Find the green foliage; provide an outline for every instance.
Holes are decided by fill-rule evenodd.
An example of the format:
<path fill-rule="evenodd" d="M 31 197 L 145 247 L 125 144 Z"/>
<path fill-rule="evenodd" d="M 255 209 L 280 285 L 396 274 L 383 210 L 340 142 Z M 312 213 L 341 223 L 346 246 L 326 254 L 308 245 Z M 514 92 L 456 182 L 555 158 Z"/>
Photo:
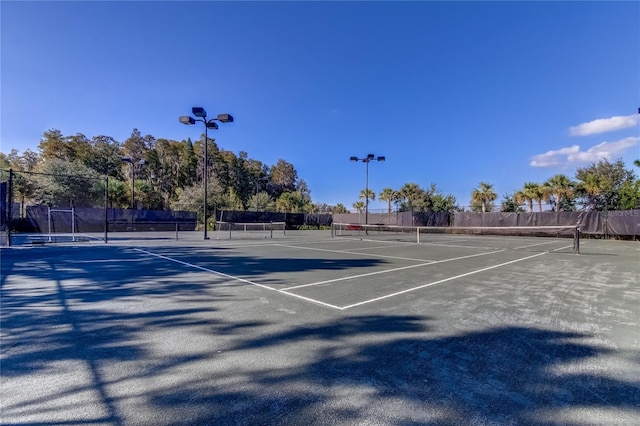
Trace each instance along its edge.
<path fill-rule="evenodd" d="M 53 206 L 73 206 L 78 207 L 99 205 L 103 204 L 103 190 L 100 176 L 89 168 L 78 162 L 70 162 L 58 159 L 51 159 L 43 163 L 41 172 L 45 174 L 32 175 L 34 183 L 32 197 L 37 204 L 47 204 Z"/>
<path fill-rule="evenodd" d="M 574 202 L 573 198 L 575 191 L 576 183 L 566 176 L 562 174 L 558 174 L 549 179 L 543 184 L 544 190 L 548 200 L 554 205 L 554 211 L 570 211 L 574 209 Z"/>
<path fill-rule="evenodd" d="M 493 202 L 497 197 L 497 194 L 493 190 L 493 185 L 486 182 L 480 182 L 479 187 L 472 191 L 472 210 L 475 211 L 488 212 L 493 211 L 494 207 Z"/>
<path fill-rule="evenodd" d="M 333 213 L 349 213 L 348 209 L 343 205 L 343 204 L 339 203 L 335 206 L 333 207 L 332 212 Z"/>
<path fill-rule="evenodd" d="M 514 195 L 507 194 L 503 196 L 500 211 L 503 212 L 513 212 L 520 213 L 525 211 L 525 209 L 521 207 Z"/>
<path fill-rule="evenodd" d="M 597 163 L 594 163 L 587 167 L 577 169 L 575 177 L 579 181 L 575 184 L 576 194 L 582 198 L 582 203 L 587 209 L 601 211 L 606 209 L 611 210 L 625 209 L 625 207 L 634 205 L 633 201 L 634 197 L 633 188 L 636 182 L 636 177 L 634 172 L 630 170 L 626 170 L 624 164 L 621 160 L 611 163 L 606 160 L 601 160 Z"/>
<path fill-rule="evenodd" d="M 109 175 L 109 207 L 128 207 L 131 201 L 131 182 L 135 175 L 135 198 L 144 208 L 163 209 L 183 209 L 201 213 L 203 201 L 202 187 L 205 169 L 209 179 L 207 206 L 230 209 L 270 211 L 295 212 L 349 212 L 343 204 L 332 206 L 322 203 L 313 204 L 310 190 L 304 179 L 300 179 L 293 165 L 282 159 L 270 167 L 241 151 L 237 154 L 220 149 L 212 137 L 207 140 L 208 159 L 204 159 L 204 133 L 198 141 L 158 139 L 134 129 L 128 139 L 121 143 L 108 136 L 100 135 L 89 138 L 80 133 L 70 136 L 63 135 L 59 130 L 52 129 L 43 133 L 36 153 L 27 149 L 22 155 L 14 149 L 8 154 L 0 153 L 0 178 L 7 180 L 7 169 L 47 173 L 43 175 L 16 174 L 14 180 L 14 195 L 19 203 L 45 203 L 64 206 L 73 205 L 102 205 L 104 201 L 104 175 Z M 576 182 L 563 175 L 555 175 L 543 184 L 526 182 L 523 188 L 506 197 L 501 204 L 501 210 L 518 211 L 524 202 L 532 212 L 536 202 L 541 212 L 543 201 L 549 202 L 555 210 L 575 210 L 577 204 L 591 210 L 640 208 L 640 184 L 634 172 L 626 169 L 622 161 L 611 162 L 602 160 L 597 163 L 578 169 L 575 174 Z M 387 187 L 377 194 L 371 189 L 360 192 L 360 201 L 352 205 L 356 210 L 364 211 L 364 201 L 378 199 L 387 203 L 388 212 L 394 203 L 400 211 L 457 211 L 456 198 L 449 194 L 444 194 L 433 184 L 425 188 L 415 183 L 407 183 L 398 190 Z M 496 195 L 491 184 L 483 182 L 472 193 L 472 211 L 495 211 Z M 144 159 L 146 164 L 133 166 L 122 161 L 122 157 L 129 157 L 135 162 Z M 640 168 L 640 160 L 633 163 Z"/>

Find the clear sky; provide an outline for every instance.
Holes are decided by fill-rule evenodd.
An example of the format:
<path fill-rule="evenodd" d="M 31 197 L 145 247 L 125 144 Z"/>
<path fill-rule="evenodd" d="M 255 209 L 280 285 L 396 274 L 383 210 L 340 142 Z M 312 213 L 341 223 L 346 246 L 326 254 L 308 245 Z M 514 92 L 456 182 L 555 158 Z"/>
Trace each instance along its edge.
<path fill-rule="evenodd" d="M 640 2 L 380 2 L 168 2 L 61 2 L 4 1 L 0 3 L 1 35 L 1 151 L 36 149 L 43 131 L 56 128 L 64 134 L 107 135 L 123 142 L 135 128 L 157 138 L 198 140 L 203 126 L 184 126 L 177 121 L 195 106 L 204 106 L 210 115 L 228 111 L 237 121 L 222 126 L 214 135 L 221 149 L 248 152 L 249 156 L 271 166 L 281 158 L 293 164 L 310 188 L 313 201 L 352 206 L 365 184 L 365 164 L 349 162 L 349 156 L 384 155 L 388 161 L 369 164 L 369 185 L 377 194 L 385 187 L 397 189 L 410 181 L 426 188 L 433 182 L 446 194 L 453 194 L 460 205 L 468 205 L 471 192 L 482 180 L 492 184 L 499 197 L 521 188 L 527 180 L 541 183 L 559 172 L 573 178 L 576 169 L 602 158 L 623 159 L 629 169 L 640 154 Z M 376 201 L 372 209 L 386 206 Z"/>

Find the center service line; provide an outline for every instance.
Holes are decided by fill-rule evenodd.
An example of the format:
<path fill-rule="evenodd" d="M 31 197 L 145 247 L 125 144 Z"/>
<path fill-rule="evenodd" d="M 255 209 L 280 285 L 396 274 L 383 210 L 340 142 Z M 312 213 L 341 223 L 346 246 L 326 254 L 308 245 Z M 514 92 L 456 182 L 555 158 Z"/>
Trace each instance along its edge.
<path fill-rule="evenodd" d="M 372 257 L 387 258 L 401 260 L 415 261 L 424 262 L 436 262 L 426 259 L 420 259 L 401 257 L 384 255 L 376 254 L 355 252 L 344 250 L 337 250 L 317 248 L 312 247 L 296 246 L 284 244 L 274 244 L 277 246 L 299 249 L 317 251 L 355 255 L 367 256 Z"/>
<path fill-rule="evenodd" d="M 519 259 L 514 260 L 496 265 L 495 265 L 452 277 L 426 284 L 416 287 L 401 291 L 376 298 L 341 307 L 340 309 L 345 310 L 354 307 L 374 302 L 424 288 L 460 278 L 496 268 L 529 259 L 546 254 L 548 252 L 542 252 L 534 255 Z"/>
<path fill-rule="evenodd" d="M 494 251 L 470 255 L 437 261 L 434 261 L 390 269 L 368 273 L 338 278 L 324 281 L 283 288 L 283 291 L 324 284 L 341 281 L 364 277 L 374 275 L 392 272 L 413 268 L 425 266 L 457 260 L 486 255 L 497 253 L 505 251 L 504 249 Z"/>

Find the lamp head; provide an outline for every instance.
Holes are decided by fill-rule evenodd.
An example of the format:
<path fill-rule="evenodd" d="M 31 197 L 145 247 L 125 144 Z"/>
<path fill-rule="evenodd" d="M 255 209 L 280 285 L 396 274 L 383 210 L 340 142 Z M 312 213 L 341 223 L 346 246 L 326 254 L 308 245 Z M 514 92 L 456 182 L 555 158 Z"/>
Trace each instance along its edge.
<path fill-rule="evenodd" d="M 358 161 L 358 158 L 354 156 L 351 156 L 350 159 L 350 161 Z"/>
<path fill-rule="evenodd" d="M 234 120 L 233 116 L 232 116 L 229 114 L 223 113 L 225 114 L 218 114 L 217 119 L 219 121 L 224 123 L 233 122 Z"/>
<path fill-rule="evenodd" d="M 377 159 L 377 161 L 384 161 L 386 160 L 384 156 L 378 156 Z"/>
<path fill-rule="evenodd" d="M 206 123 L 206 127 L 209 129 L 218 129 L 218 125 L 214 121 L 210 121 Z"/>
<path fill-rule="evenodd" d="M 189 116 L 180 116 L 179 119 L 180 122 L 184 124 L 189 125 L 195 124 L 195 120 L 193 117 Z"/>
<path fill-rule="evenodd" d="M 367 156 L 367 160 L 371 160 L 375 158 L 374 154 L 368 154 Z"/>
<path fill-rule="evenodd" d="M 200 107 L 193 107 L 192 109 L 192 113 L 197 117 L 202 118 L 206 118 L 206 112 L 204 108 Z"/>

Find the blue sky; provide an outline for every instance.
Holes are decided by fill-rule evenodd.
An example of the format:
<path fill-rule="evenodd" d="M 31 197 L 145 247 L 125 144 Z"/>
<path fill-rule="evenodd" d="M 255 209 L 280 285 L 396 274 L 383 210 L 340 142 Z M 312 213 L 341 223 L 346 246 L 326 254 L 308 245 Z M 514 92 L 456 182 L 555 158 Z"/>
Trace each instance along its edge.
<path fill-rule="evenodd" d="M 369 164 L 369 185 L 375 192 L 413 182 L 425 188 L 434 183 L 445 193 L 454 195 L 460 205 L 468 205 L 471 192 L 482 180 L 491 183 L 500 197 L 521 188 L 526 181 L 542 182 L 560 172 L 572 177 L 576 169 L 602 158 L 623 159 L 630 169 L 640 147 L 640 2 L 95 2 L 0 2 L 1 43 L 1 151 L 36 149 L 43 131 L 54 128 L 65 134 L 108 135 L 123 142 L 135 128 L 159 138 L 197 140 L 203 128 L 179 124 L 178 116 L 188 114 L 192 106 L 204 106 L 210 114 L 230 112 L 237 121 L 222 126 L 214 135 L 222 149 L 245 152 L 271 166 L 281 158 L 293 164 L 310 188 L 314 202 L 342 203 L 351 209 L 365 183 L 365 164 L 349 162 L 349 156 L 385 155 L 387 162 Z M 371 208 L 384 208 L 385 203 L 373 202 Z"/>

